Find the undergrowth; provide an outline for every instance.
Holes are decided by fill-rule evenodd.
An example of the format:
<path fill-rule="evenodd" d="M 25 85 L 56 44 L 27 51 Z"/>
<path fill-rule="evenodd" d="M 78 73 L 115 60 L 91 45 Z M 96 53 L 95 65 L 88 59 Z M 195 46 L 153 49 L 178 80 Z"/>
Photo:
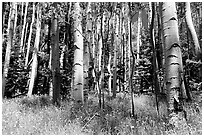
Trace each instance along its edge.
<path fill-rule="evenodd" d="M 57 135 L 85 135 L 83 134 L 90 135 L 152 135 L 181 134 L 191 134 L 198 135 L 202 134 L 202 105 L 196 102 L 193 102 L 186 104 L 187 118 L 187 125 L 181 125 L 177 128 L 169 126 L 167 120 L 165 106 L 160 105 L 160 115 L 158 115 L 156 109 L 154 100 L 155 100 L 153 96 L 143 95 L 139 96 L 135 96 L 134 100 L 135 108 L 135 115 L 134 119 L 131 115 L 131 105 L 129 96 L 124 97 L 124 96 L 119 94 L 115 99 L 109 100 L 107 97 L 105 100 L 105 110 L 100 110 L 98 106 L 98 101 L 96 96 L 92 95 L 89 97 L 88 104 L 80 107 L 69 101 L 62 101 L 60 107 L 53 106 L 50 98 L 45 96 L 34 96 L 30 98 L 26 97 L 22 98 L 6 99 L 3 100 L 2 115 L 2 134 L 5 135 L 52 135 L 50 134 Z"/>

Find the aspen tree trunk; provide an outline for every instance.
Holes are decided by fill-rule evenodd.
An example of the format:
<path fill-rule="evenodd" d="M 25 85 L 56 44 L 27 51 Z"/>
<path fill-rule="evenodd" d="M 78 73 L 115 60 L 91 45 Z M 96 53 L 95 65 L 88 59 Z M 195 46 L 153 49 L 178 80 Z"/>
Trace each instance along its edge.
<path fill-rule="evenodd" d="M 139 64 L 139 58 L 140 48 L 141 40 L 140 36 L 141 30 L 141 16 L 140 18 L 141 14 L 141 10 L 139 8 L 138 13 L 138 18 L 137 22 L 138 20 L 137 25 L 137 35 L 136 33 L 137 37 L 137 39 L 136 52 L 137 50 L 136 55 L 136 66 L 140 65 Z M 138 69 L 137 67 L 135 72 L 136 72 L 135 76 L 133 73 L 133 77 L 136 77 L 136 92 L 139 93 L 140 87 L 140 82 L 139 84 L 140 78 Z M 134 74 L 134 71 L 133 72 Z"/>
<path fill-rule="evenodd" d="M 181 49 L 179 41 L 179 37 L 177 21 L 177 14 L 175 3 L 171 2 L 164 2 L 166 3 L 162 3 L 162 21 L 164 38 L 165 44 L 164 42 L 165 50 L 165 81 L 167 92 L 168 110 L 170 118 L 169 121 L 172 125 L 178 126 L 179 122 L 178 116 L 179 117 L 181 113 L 175 114 L 182 109 L 181 107 L 181 100 L 184 96 L 182 92 L 181 93 L 183 80 L 182 78 L 183 72 Z"/>
<path fill-rule="evenodd" d="M 14 31 L 15 27 L 14 29 L 15 14 L 18 14 L 16 13 L 17 11 L 15 9 L 15 3 L 11 3 L 10 11 L 9 15 L 8 28 L 7 35 L 8 33 L 8 41 L 6 49 L 6 53 L 5 57 L 3 70 L 2 83 L 2 98 L 4 98 L 5 89 L 6 85 L 7 77 L 9 69 L 10 59 L 11 52 L 11 48 L 13 44 L 13 37 Z"/>
<path fill-rule="evenodd" d="M 140 18 L 141 14 L 141 12 L 139 9 L 138 14 L 138 18 L 137 31 L 137 43 L 136 50 L 137 48 L 136 60 L 138 66 L 139 60 L 140 46 L 141 42 L 140 33 L 141 35 L 141 16 Z"/>
<path fill-rule="evenodd" d="M 156 50 L 155 43 L 154 29 L 154 25 L 155 11 L 155 4 L 153 1 L 151 5 L 152 14 L 150 28 L 150 42 L 153 48 L 153 73 L 154 71 L 153 76 L 153 81 L 155 94 L 157 109 L 158 114 L 159 114 L 158 99 L 158 94 L 159 94 L 161 90 L 160 88 L 160 84 L 158 76 L 159 76 L 158 73 L 159 70 L 158 65 Z"/>
<path fill-rule="evenodd" d="M 27 96 L 31 97 L 32 95 L 33 90 L 36 76 L 37 74 L 37 69 L 38 63 L 37 56 L 39 49 L 40 38 L 41 26 L 41 8 L 39 4 L 37 6 L 37 16 L 36 29 L 37 27 L 36 31 L 36 35 L 33 54 L 33 59 L 31 71 L 29 86 Z"/>
<path fill-rule="evenodd" d="M 130 35 L 130 28 L 131 18 L 129 14 L 131 13 L 129 13 L 128 13 L 127 18 L 128 17 L 127 21 L 127 25 L 126 30 L 128 31 L 126 37 L 127 37 L 127 41 L 126 54 L 126 59 L 127 65 L 126 63 L 127 67 L 126 65 L 127 71 L 126 69 L 127 77 L 127 82 L 128 80 L 127 85 L 128 89 L 131 94 L 131 90 L 130 87 L 131 89 L 130 85 L 131 71 L 131 53 L 130 42 L 131 44 L 130 40 L 131 42 L 130 38 L 131 40 Z M 127 6 L 128 9 L 129 8 L 129 10 L 127 11 L 130 12 L 130 9 L 128 6 L 128 3 Z"/>
<path fill-rule="evenodd" d="M 197 35 L 192 21 L 191 11 L 190 6 L 190 2 L 186 2 L 185 5 L 186 10 L 185 15 L 188 29 L 190 33 L 190 35 L 193 41 L 194 45 L 195 54 L 197 57 L 197 59 L 200 59 L 201 57 L 201 51 Z"/>
<path fill-rule="evenodd" d="M 110 20 L 110 24 L 111 32 L 110 30 L 111 36 L 110 35 L 111 39 L 111 43 L 109 48 L 109 52 L 108 63 L 107 67 L 109 75 L 108 80 L 108 94 L 110 95 L 111 92 L 112 94 L 112 77 L 113 75 L 111 69 L 112 54 L 113 53 L 112 50 L 113 52 L 114 38 L 114 21 L 115 17 L 113 15 Z"/>
<path fill-rule="evenodd" d="M 22 52 L 23 51 L 24 52 L 24 56 L 25 56 L 25 52 L 26 44 L 27 33 L 29 24 L 27 22 L 26 24 L 25 33 L 25 37 L 23 41 L 24 44 Z"/>
<path fill-rule="evenodd" d="M 158 60 L 158 63 L 159 69 L 163 68 L 164 64 L 164 60 L 163 47 L 164 47 L 163 44 L 162 35 L 161 20 L 161 13 L 159 9 L 160 9 L 159 6 L 158 2 L 156 8 L 157 17 L 157 21 L 158 25 L 157 24 L 158 28 L 158 34 L 159 48 L 159 53 L 158 51 L 159 55 L 159 59 L 161 60 Z"/>
<path fill-rule="evenodd" d="M 103 109 L 105 108 L 105 104 L 104 91 L 104 70 L 105 66 L 104 68 L 105 64 L 105 43 L 104 45 L 105 41 L 104 43 L 105 28 L 105 21 L 106 23 L 105 19 L 106 21 L 105 10 L 103 14 L 101 17 L 101 32 L 100 30 L 101 36 L 101 42 L 102 46 L 101 50 L 102 52 L 102 56 L 101 63 L 102 63 L 100 67 L 101 67 L 101 80 L 100 84 L 102 95 L 102 102 L 103 100 L 101 108 Z"/>
<path fill-rule="evenodd" d="M 111 49 L 109 52 L 108 65 L 107 67 L 109 75 L 108 80 L 108 93 L 109 95 L 112 91 L 111 90 L 111 82 L 112 84 L 111 79 L 112 74 L 111 71 L 111 57 L 112 59 L 111 53 L 112 55 Z"/>
<path fill-rule="evenodd" d="M 94 24 L 95 26 L 94 20 L 92 16 L 91 3 L 88 3 L 87 14 L 87 24 L 88 40 L 89 42 L 88 47 L 90 60 L 89 64 L 91 65 L 88 67 L 92 69 L 90 70 L 92 74 L 94 81 L 93 79 L 93 83 L 96 83 L 96 79 L 94 78 L 96 78 L 95 73 L 96 73 L 95 66 L 95 41 Z M 93 90 L 94 90 L 95 85 L 94 87 L 93 85 L 95 84 L 91 84 L 91 86 L 93 86 Z M 93 2 L 92 4 L 94 4 Z"/>
<path fill-rule="evenodd" d="M 31 43 L 32 31 L 34 29 L 32 29 L 35 18 L 35 4 L 33 1 L 33 8 L 32 21 L 30 27 L 30 31 L 28 39 L 28 43 L 26 55 L 25 66 L 29 65 L 28 64 L 29 55 Z"/>
<path fill-rule="evenodd" d="M 24 16 L 24 20 L 22 21 L 24 21 L 23 26 L 21 39 L 20 48 L 20 53 L 24 52 L 23 51 L 24 45 L 24 41 L 25 33 L 26 25 L 27 21 L 26 23 L 27 19 L 26 21 L 27 14 L 28 4 L 28 2 L 26 2 L 25 12 Z"/>
<path fill-rule="evenodd" d="M 91 57 L 92 59 L 93 64 L 92 75 L 94 80 L 93 89 L 94 90 L 98 91 L 99 94 L 99 90 L 98 83 L 96 74 L 97 62 L 97 52 L 98 54 L 96 46 L 97 42 L 97 21 L 96 17 L 94 18 L 93 19 L 93 27 L 92 25 L 93 29 L 93 33 L 92 37 L 93 35 L 92 42 L 92 47 L 93 45 L 92 49 L 92 53 L 93 53 Z M 96 10 L 96 9 L 97 8 L 93 9 Z"/>
<path fill-rule="evenodd" d="M 133 51 L 132 40 L 132 26 L 131 22 L 132 24 L 131 11 L 131 3 L 129 3 L 129 38 L 130 36 L 129 41 L 130 49 L 133 60 L 132 61 L 131 74 L 130 72 L 129 85 L 130 83 L 129 87 L 131 95 L 131 103 L 132 109 L 131 107 L 132 111 L 132 115 L 133 117 L 135 116 L 134 111 L 134 98 L 133 83 L 133 79 L 132 81 L 134 73 L 135 61 L 135 56 Z"/>
<path fill-rule="evenodd" d="M 126 5 L 122 4 L 121 18 L 122 18 L 121 22 L 121 26 L 122 40 L 122 53 L 123 61 L 122 59 L 123 63 L 122 62 L 123 66 L 123 70 L 124 68 L 123 77 L 123 92 L 125 92 L 127 87 L 126 80 L 126 49 L 125 51 L 126 45 L 126 39 L 125 24 L 125 20 L 124 22 L 125 16 L 125 6 Z"/>
<path fill-rule="evenodd" d="M 4 11 L 3 13 L 3 9 L 5 9 L 5 3 L 2 3 L 2 27 L 5 23 L 5 22 L 6 13 Z M 3 26 L 2 28 L 2 33 L 3 31 Z M 3 32 L 3 34 L 4 34 L 4 33 Z M 3 44 L 3 41 L 2 42 Z"/>
<path fill-rule="evenodd" d="M 161 30 L 160 28 L 161 32 L 160 30 L 161 35 L 160 33 L 161 37 L 160 36 L 161 39 L 162 53 L 162 68 L 164 73 L 165 71 L 165 48 L 164 44 L 165 44 L 164 34 L 163 27 L 162 22 L 163 24 L 162 10 L 162 2 L 159 2 L 159 11 L 160 19 L 161 27 L 160 25 Z M 164 81 L 163 80 L 162 87 L 162 93 L 165 94 L 166 94 L 166 85 Z M 165 74 L 164 77 L 163 79 L 165 79 Z"/>
<path fill-rule="evenodd" d="M 100 90 L 104 90 L 101 87 L 103 83 L 102 78 L 103 77 L 102 74 L 103 69 L 102 71 L 103 64 L 102 59 L 103 53 L 102 55 L 103 49 L 103 44 L 102 33 L 103 29 L 102 31 L 103 23 L 103 16 L 102 14 L 100 18 L 98 18 L 97 25 L 97 34 L 98 38 L 97 36 L 98 52 L 98 74 L 99 72 L 98 79 L 98 85 L 97 83 L 99 94 L 98 92 L 99 102 L 100 109 L 102 105 L 101 99 L 102 91 Z"/>
<path fill-rule="evenodd" d="M 53 93 L 53 103 L 57 105 L 59 105 L 60 97 L 60 70 L 59 53 L 59 36 L 58 19 L 58 15 L 54 13 L 53 16 L 51 28 L 51 40 L 52 56 L 51 64 L 52 76 L 52 84 L 53 82 L 52 86 L 53 90 L 52 89 Z M 57 3 L 54 3 L 54 7 L 57 8 Z"/>
<path fill-rule="evenodd" d="M 80 6 L 78 2 L 77 2 L 75 3 L 74 4 L 74 16 L 73 14 L 74 22 L 74 44 L 76 47 L 75 51 L 74 52 L 74 66 L 73 71 L 74 69 L 73 80 L 73 88 L 72 95 L 76 102 L 81 101 L 83 103 L 84 103 L 83 90 L 83 41 L 82 30 L 82 26 L 81 24 L 82 18 Z"/>
<path fill-rule="evenodd" d="M 152 14 L 152 2 L 149 2 L 149 12 L 148 17 L 149 15 L 148 19 L 149 17 L 148 23 L 149 28 L 151 26 Z"/>
<path fill-rule="evenodd" d="M 16 30 L 17 23 L 18 17 L 18 13 L 15 14 L 14 29 L 15 27 L 14 32 L 14 39 L 16 34 L 16 32 L 15 34 Z M 16 1 L 15 6 L 15 11 L 17 11 L 17 6 L 18 8 L 17 4 L 18 5 Z"/>
<path fill-rule="evenodd" d="M 64 67 L 64 58 L 66 50 L 66 46 L 65 41 L 66 37 L 65 39 L 66 36 L 64 32 L 64 43 L 62 47 L 60 58 L 60 68 L 63 69 Z"/>
<path fill-rule="evenodd" d="M 66 25 L 66 32 L 64 34 L 64 44 L 62 48 L 62 51 L 60 57 L 60 68 L 63 69 L 65 68 L 64 63 L 65 65 L 65 57 L 66 57 L 68 53 L 65 52 L 67 51 L 69 46 L 70 32 L 70 20 L 71 8 L 72 4 L 71 2 L 67 2 L 67 8 L 65 21 L 67 22 Z"/>
<path fill-rule="evenodd" d="M 89 62 L 90 57 L 89 44 L 91 41 L 92 24 L 91 9 L 91 4 L 89 1 L 87 8 L 87 22 L 86 26 L 87 38 L 88 41 L 84 43 L 84 50 L 83 54 L 84 58 L 83 60 L 84 72 L 84 97 L 85 103 L 87 102 L 88 98 L 88 94 L 89 88 L 88 84 L 89 80 L 88 82 L 89 79 L 88 74 L 89 68 L 89 64 L 90 60 Z"/>
<path fill-rule="evenodd" d="M 119 39 L 118 41 L 119 37 L 119 19 L 118 14 L 117 16 L 115 12 L 114 15 L 114 19 L 115 17 L 114 26 L 115 34 L 114 41 L 114 45 L 113 43 L 114 47 L 114 53 L 113 68 L 113 88 L 112 93 L 113 91 L 113 96 L 111 97 L 115 98 L 116 96 L 116 94 L 117 90 L 116 92 L 117 86 L 117 46 L 119 46 L 119 41 L 118 43 Z"/>
<path fill-rule="evenodd" d="M 21 9 L 21 14 L 20 27 L 21 32 L 22 30 L 23 23 L 23 19 L 24 7 L 24 2 L 22 2 Z M 22 38 L 22 33 L 21 36 Z"/>

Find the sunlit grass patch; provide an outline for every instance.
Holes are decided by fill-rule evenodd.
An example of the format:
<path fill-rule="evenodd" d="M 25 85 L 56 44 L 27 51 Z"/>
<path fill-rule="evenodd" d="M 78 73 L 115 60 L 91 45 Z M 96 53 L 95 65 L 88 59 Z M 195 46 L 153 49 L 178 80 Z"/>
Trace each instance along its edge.
<path fill-rule="evenodd" d="M 105 110 L 99 110 L 97 95 L 93 95 L 89 96 L 88 105 L 79 107 L 72 102 L 68 101 L 62 101 L 60 107 L 53 106 L 50 98 L 45 96 L 34 96 L 30 98 L 26 97 L 25 98 L 5 99 L 3 100 L 2 121 L 2 134 L 15 135 L 22 135 L 20 134 L 30 135 L 82 135 L 86 134 L 91 135 L 162 135 L 170 134 L 172 135 L 193 134 L 195 135 L 202 134 L 202 112 L 201 105 L 195 102 L 186 104 L 187 118 L 187 124 L 183 124 L 181 123 L 179 127 L 174 128 L 169 125 L 167 118 L 164 112 L 166 108 L 165 105 L 160 104 L 160 115 L 158 115 L 156 108 L 154 96 L 142 95 L 134 97 L 135 117 L 131 117 L 131 103 L 130 96 L 125 96 L 121 94 L 116 97 L 117 98 L 111 100 L 105 97 Z"/>

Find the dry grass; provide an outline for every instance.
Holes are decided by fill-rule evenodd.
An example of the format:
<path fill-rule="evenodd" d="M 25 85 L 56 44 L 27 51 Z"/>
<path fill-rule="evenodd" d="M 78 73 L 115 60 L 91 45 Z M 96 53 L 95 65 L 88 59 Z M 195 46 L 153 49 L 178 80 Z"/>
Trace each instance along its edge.
<path fill-rule="evenodd" d="M 117 135 L 155 135 L 178 134 L 187 134 L 202 135 L 202 106 L 195 102 L 187 104 L 186 105 L 188 115 L 187 120 L 187 124 L 181 124 L 181 126 L 176 128 L 171 127 L 167 122 L 166 114 L 165 110 L 166 106 L 161 104 L 160 107 L 160 115 L 158 116 L 155 108 L 155 104 L 154 97 L 145 95 L 137 96 L 135 98 L 135 109 L 136 117 L 134 118 L 131 117 L 131 108 L 130 101 L 129 97 L 123 98 L 123 95 L 118 94 L 117 98 L 109 101 L 106 99 L 104 111 L 100 111 L 98 107 L 98 102 L 96 96 L 89 96 L 88 107 L 83 107 L 79 108 L 67 101 L 63 101 L 60 108 L 52 105 L 51 101 L 48 97 L 40 96 L 42 97 L 22 98 L 18 98 L 9 100 L 7 99 L 3 100 L 3 104 L 2 123 L 2 134 L 13 135 L 23 135 L 21 134 L 30 135 L 42 135 L 40 134 L 48 135 L 52 134 L 59 135 L 80 135 L 84 134 L 93 135 L 93 134 L 98 135 L 100 134 L 105 135 L 109 135 L 113 134 Z"/>

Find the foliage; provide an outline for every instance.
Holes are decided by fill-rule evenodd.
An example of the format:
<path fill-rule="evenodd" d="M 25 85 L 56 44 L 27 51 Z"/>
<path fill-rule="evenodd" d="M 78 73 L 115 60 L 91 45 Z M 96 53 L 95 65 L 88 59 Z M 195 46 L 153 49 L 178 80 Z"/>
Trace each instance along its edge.
<path fill-rule="evenodd" d="M 91 95 L 88 102 L 88 108 L 86 109 L 82 107 L 80 108 L 76 106 L 76 105 L 69 101 L 63 101 L 60 108 L 53 106 L 52 102 L 48 96 L 34 96 L 30 98 L 25 97 L 23 98 L 7 99 L 3 100 L 2 115 L 2 134 L 13 135 L 53 135 L 51 134 L 60 135 L 85 135 L 83 134 L 92 135 L 155 135 L 178 134 L 178 135 L 185 134 L 198 135 L 202 134 L 202 108 L 201 103 L 195 101 L 194 103 L 186 104 L 187 108 L 188 117 L 187 118 L 187 124 L 185 128 L 181 126 L 177 128 L 172 128 L 168 123 L 165 116 L 158 116 L 156 112 L 155 105 L 153 100 L 154 96 L 143 95 L 135 97 L 135 110 L 137 117 L 135 118 L 130 117 L 129 97 L 127 96 L 124 97 L 124 94 L 119 94 L 117 98 L 111 101 L 106 100 L 107 103 L 105 107 L 105 111 L 99 111 L 97 104 L 97 100 L 95 96 Z"/>

